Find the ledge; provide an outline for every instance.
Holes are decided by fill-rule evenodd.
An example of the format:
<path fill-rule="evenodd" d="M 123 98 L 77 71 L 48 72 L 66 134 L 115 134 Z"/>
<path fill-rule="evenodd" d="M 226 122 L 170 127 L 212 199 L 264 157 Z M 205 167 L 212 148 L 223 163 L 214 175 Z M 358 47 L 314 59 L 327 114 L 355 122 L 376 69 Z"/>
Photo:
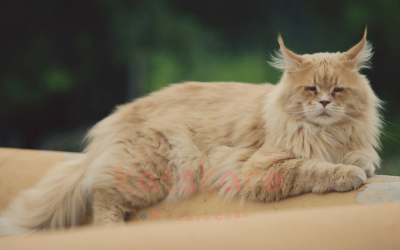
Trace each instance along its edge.
<path fill-rule="evenodd" d="M 80 246 L 101 249 L 111 249 L 129 246 L 146 247 L 146 249 L 155 249 L 167 246 L 178 248 L 207 248 L 213 242 L 213 247 L 236 249 L 246 246 L 257 247 L 262 243 L 275 248 L 297 248 L 318 249 L 341 248 L 351 245 L 355 248 L 389 248 L 400 245 L 400 213 L 400 177 L 376 175 L 368 179 L 367 183 L 356 190 L 340 193 L 335 192 L 319 195 L 310 193 L 270 203 L 249 203 L 241 205 L 239 200 L 224 202 L 221 198 L 209 193 L 201 193 L 175 204 L 162 202 L 152 207 L 140 210 L 129 216 L 127 226 L 108 229 L 100 229 L 90 226 L 82 227 L 62 232 L 43 232 L 27 237 L 22 240 L 7 237 L 0 240 L 0 249 L 21 249 L 27 246 L 43 248 L 44 244 L 49 247 L 61 249 L 73 249 L 77 240 L 81 241 Z M 52 168 L 59 162 L 74 158 L 79 153 L 72 153 L 0 148 L 0 211 L 6 208 L 11 199 L 23 190 L 33 186 Z M 322 239 L 336 245 L 323 245 Z M 121 240 L 116 243 L 114 239 Z"/>

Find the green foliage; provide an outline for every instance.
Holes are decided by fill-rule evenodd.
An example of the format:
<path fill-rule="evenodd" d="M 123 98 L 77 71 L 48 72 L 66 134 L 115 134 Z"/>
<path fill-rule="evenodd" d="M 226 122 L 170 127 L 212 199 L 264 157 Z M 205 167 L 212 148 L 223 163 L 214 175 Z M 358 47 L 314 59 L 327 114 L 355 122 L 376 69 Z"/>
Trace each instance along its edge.
<path fill-rule="evenodd" d="M 150 78 L 148 80 L 148 87 L 147 91 L 151 92 L 159 89 L 169 84 L 187 81 L 233 81 L 253 83 L 262 83 L 266 82 L 275 83 L 278 81 L 280 73 L 267 64 L 266 59 L 261 56 L 254 53 L 250 54 L 245 53 L 234 55 L 226 55 L 222 54 L 218 55 L 199 55 L 191 59 L 193 66 L 188 68 L 184 61 L 171 54 L 165 53 L 158 53 L 152 57 Z"/>
<path fill-rule="evenodd" d="M 53 93 L 62 92 L 66 92 L 70 91 L 73 87 L 73 83 L 72 78 L 69 72 L 60 68 L 50 67 L 44 72 L 42 81 L 43 87 L 47 92 Z"/>

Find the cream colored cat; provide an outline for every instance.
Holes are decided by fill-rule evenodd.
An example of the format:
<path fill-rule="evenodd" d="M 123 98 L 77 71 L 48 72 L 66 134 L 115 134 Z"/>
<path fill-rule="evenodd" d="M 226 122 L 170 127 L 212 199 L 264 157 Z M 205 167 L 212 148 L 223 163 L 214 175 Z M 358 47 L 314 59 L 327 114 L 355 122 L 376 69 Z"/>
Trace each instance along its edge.
<path fill-rule="evenodd" d="M 81 159 L 61 164 L 35 187 L 22 193 L 0 217 L 0 229 L 3 234 L 16 234 L 39 229 L 72 226 L 77 224 L 87 205 L 93 205 L 94 224 L 121 223 L 127 213 L 139 208 L 146 207 L 165 199 L 179 200 L 201 190 L 217 191 L 226 198 L 237 196 L 244 200 L 263 201 L 275 201 L 291 196 L 309 192 L 321 193 L 333 191 L 348 191 L 359 187 L 372 175 L 380 160 L 377 153 L 381 123 L 379 113 L 380 101 L 373 92 L 366 77 L 358 71 L 367 67 L 372 54 L 365 32 L 363 39 L 356 46 L 344 53 L 322 53 L 298 55 L 287 49 L 279 36 L 280 53 L 271 65 L 285 72 L 276 87 L 270 84 L 256 85 L 231 82 L 202 83 L 194 82 L 176 84 L 125 105 L 119 106 L 115 112 L 94 126 L 87 136 L 89 143 Z"/>

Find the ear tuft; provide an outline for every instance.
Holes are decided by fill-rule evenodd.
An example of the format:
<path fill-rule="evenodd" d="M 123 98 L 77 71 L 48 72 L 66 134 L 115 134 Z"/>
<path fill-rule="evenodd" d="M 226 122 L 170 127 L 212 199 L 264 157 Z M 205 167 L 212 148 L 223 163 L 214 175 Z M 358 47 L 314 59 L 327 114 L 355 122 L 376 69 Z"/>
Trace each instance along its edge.
<path fill-rule="evenodd" d="M 280 46 L 280 51 L 275 51 L 275 55 L 276 56 L 272 55 L 272 62 L 269 62 L 270 65 L 280 70 L 285 71 L 293 71 L 299 67 L 303 61 L 303 58 L 300 56 L 287 49 L 284 44 L 281 36 L 279 33 L 278 38 L 278 42 Z"/>
<path fill-rule="evenodd" d="M 286 70 L 286 65 L 285 60 L 281 51 L 279 50 L 275 50 L 274 54 L 276 55 L 271 55 L 271 57 L 272 61 L 268 62 L 271 66 L 279 70 L 284 71 Z"/>
<path fill-rule="evenodd" d="M 370 42 L 368 41 L 367 40 L 363 50 L 362 51 L 358 56 L 356 59 L 355 65 L 358 70 L 360 70 L 364 68 L 370 69 L 371 67 L 371 61 L 370 61 L 373 55 L 372 46 Z"/>
<path fill-rule="evenodd" d="M 372 49 L 372 45 L 366 40 L 367 30 L 366 28 L 364 34 L 364 35 L 361 41 L 356 45 L 352 48 L 346 52 L 343 53 L 345 60 L 349 62 L 352 67 L 354 67 L 358 70 L 360 70 L 364 68 L 369 68 L 371 67 L 370 60 L 373 54 Z"/>

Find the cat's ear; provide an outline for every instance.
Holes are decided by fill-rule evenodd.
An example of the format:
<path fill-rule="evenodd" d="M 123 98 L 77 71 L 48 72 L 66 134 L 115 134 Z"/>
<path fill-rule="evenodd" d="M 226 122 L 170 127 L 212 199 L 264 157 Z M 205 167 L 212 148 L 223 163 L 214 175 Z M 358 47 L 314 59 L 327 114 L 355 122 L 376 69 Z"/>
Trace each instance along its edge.
<path fill-rule="evenodd" d="M 270 65 L 280 70 L 287 71 L 292 71 L 299 67 L 303 61 L 303 58 L 299 55 L 296 54 L 285 47 L 283 40 L 280 34 L 278 36 L 278 42 L 280 46 L 280 51 L 276 52 L 276 56 L 272 56 L 272 62 L 270 62 Z"/>
<path fill-rule="evenodd" d="M 373 54 L 371 45 L 366 39 L 367 32 L 367 28 L 366 27 L 362 40 L 356 45 L 346 52 L 343 53 L 344 59 L 349 67 L 352 67 L 357 69 L 358 70 L 365 68 L 370 68 L 370 60 Z"/>

